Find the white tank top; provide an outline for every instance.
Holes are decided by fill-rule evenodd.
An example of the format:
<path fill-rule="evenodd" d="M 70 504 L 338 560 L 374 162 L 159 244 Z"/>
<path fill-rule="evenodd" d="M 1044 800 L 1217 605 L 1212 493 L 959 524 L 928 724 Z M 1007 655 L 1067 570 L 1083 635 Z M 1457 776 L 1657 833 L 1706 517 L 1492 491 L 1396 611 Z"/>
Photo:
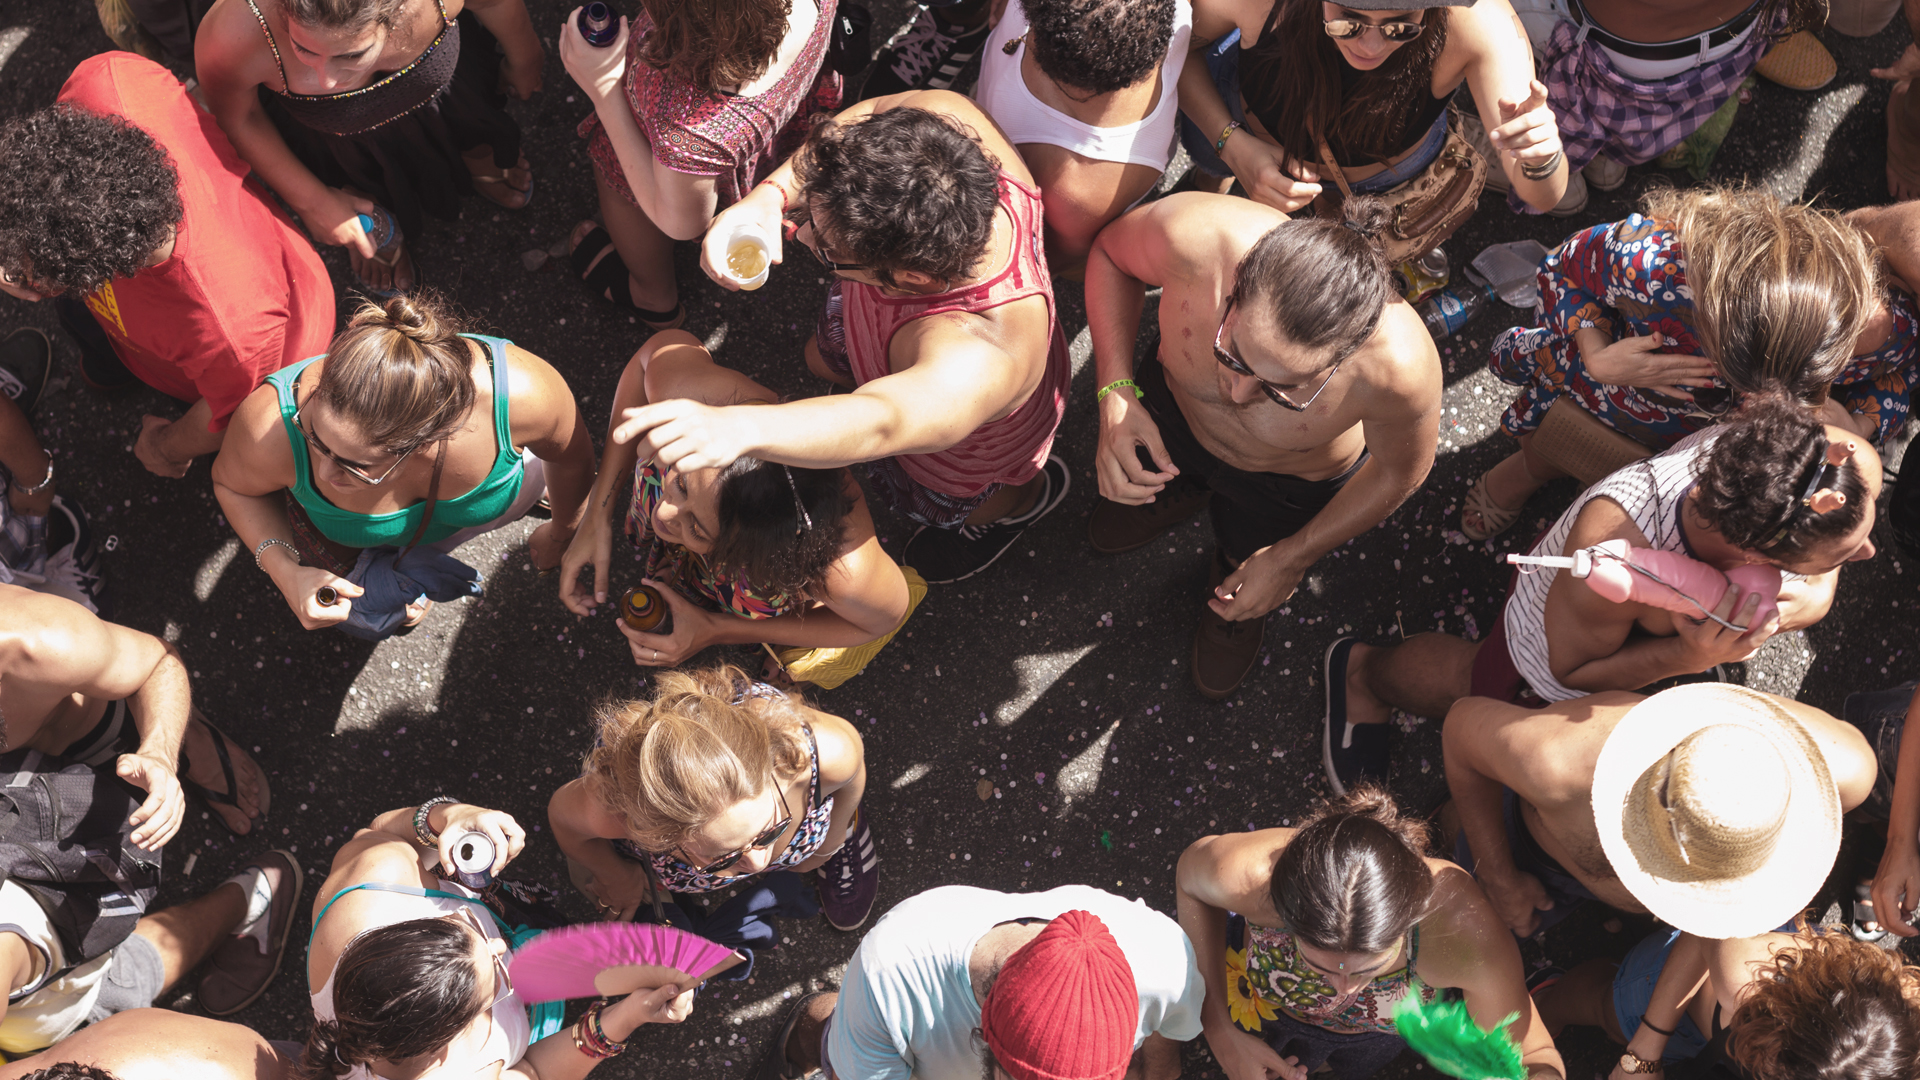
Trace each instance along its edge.
<path fill-rule="evenodd" d="M 1089 159 L 1144 166 L 1163 172 L 1171 158 L 1178 135 L 1178 82 L 1188 54 L 1192 27 L 1192 11 L 1188 0 L 1177 0 L 1173 35 L 1161 66 L 1161 86 L 1157 103 L 1145 119 L 1111 128 L 1090 126 L 1040 101 L 1027 86 L 1021 72 L 1023 43 L 1008 56 L 1005 46 L 1027 34 L 1029 25 L 1019 0 L 1009 0 L 1007 9 L 987 40 L 974 98 L 1001 128 L 1014 145 L 1034 143 L 1060 147 Z"/>
<path fill-rule="evenodd" d="M 526 1055 L 532 1031 L 527 1007 L 514 992 L 501 1000 L 493 1007 L 493 1022 L 486 1042 L 470 1063 L 449 1061 L 442 1072 L 449 1077 L 475 1072 L 497 1060 L 506 1068 L 518 1063 Z M 458 900 L 365 889 L 360 893 L 375 910 L 360 909 L 366 924 L 360 932 L 417 919 L 455 915 L 462 907 L 472 907 L 489 940 L 500 938 L 497 926 L 484 909 Z M 335 972 L 330 972 L 324 985 L 309 996 L 315 1016 L 324 1022 L 335 1019 L 332 994 Z M 343 1080 L 378 1080 L 363 1062 L 352 1067 Z M 474 896 L 478 895 L 456 883 L 443 880 L 436 887 L 445 892 Z"/>

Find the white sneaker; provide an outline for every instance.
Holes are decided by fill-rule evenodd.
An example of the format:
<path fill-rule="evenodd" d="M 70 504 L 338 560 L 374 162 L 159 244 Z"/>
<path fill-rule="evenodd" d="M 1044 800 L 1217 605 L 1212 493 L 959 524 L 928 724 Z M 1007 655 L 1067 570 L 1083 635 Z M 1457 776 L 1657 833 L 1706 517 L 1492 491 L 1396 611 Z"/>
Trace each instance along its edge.
<path fill-rule="evenodd" d="M 100 549 L 91 530 L 90 522 L 83 511 L 56 494 L 47 517 L 47 559 L 43 573 L 49 590 L 67 596 L 97 614 L 105 591 L 101 568 Z"/>
<path fill-rule="evenodd" d="M 1611 192 L 1622 186 L 1626 179 L 1628 167 L 1602 152 L 1596 156 L 1580 171 L 1591 187 L 1602 192 Z"/>

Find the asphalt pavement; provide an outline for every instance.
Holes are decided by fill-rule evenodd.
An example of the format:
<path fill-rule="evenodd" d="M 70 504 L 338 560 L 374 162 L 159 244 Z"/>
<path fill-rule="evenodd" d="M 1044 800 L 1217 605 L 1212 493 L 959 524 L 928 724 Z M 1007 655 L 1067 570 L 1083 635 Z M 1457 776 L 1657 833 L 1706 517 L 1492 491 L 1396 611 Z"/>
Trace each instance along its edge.
<path fill-rule="evenodd" d="M 1186 844 L 1207 833 L 1288 824 L 1321 797 L 1322 652 L 1342 632 L 1380 643 L 1429 629 L 1476 635 L 1495 618 L 1507 579 L 1498 555 L 1524 544 L 1572 499 L 1568 481 L 1540 493 L 1517 526 L 1491 544 L 1470 544 L 1457 531 L 1459 505 L 1471 480 L 1512 449 L 1496 420 L 1514 393 L 1484 370 L 1488 340 L 1527 315 L 1499 305 L 1441 348 L 1448 383 L 1439 458 L 1424 488 L 1385 522 L 1324 560 L 1268 623 L 1263 657 L 1234 699 L 1210 704 L 1189 683 L 1189 639 L 1204 591 L 1210 532 L 1201 519 L 1123 557 L 1096 556 L 1083 535 L 1097 489 L 1090 470 L 1096 425 L 1080 286 L 1061 283 L 1057 299 L 1075 360 L 1074 396 L 1056 448 L 1074 467 L 1071 495 L 986 574 L 935 588 L 903 632 L 860 677 L 811 701 L 854 722 L 867 742 L 870 817 L 882 861 L 878 915 L 903 898 L 946 883 L 1025 891 L 1086 882 L 1173 912 L 1173 865 Z M 57 383 L 35 420 L 58 462 L 61 492 L 84 505 L 113 548 L 105 557 L 115 619 L 177 642 L 189 663 L 198 707 L 253 751 L 273 781 L 273 805 L 261 835 L 233 839 L 201 812 L 169 849 L 164 903 L 200 894 L 268 845 L 294 850 L 317 882 L 335 849 L 377 813 L 443 792 L 515 813 L 532 838 L 510 875 L 565 888 L 560 855 L 544 831 L 546 798 L 578 769 L 596 702 L 648 691 L 610 617 L 574 618 L 530 567 L 523 521 L 460 550 L 488 579 L 484 598 L 440 606 L 417 633 L 373 646 L 332 632 L 305 633 L 222 521 L 203 460 L 180 482 L 149 475 L 130 452 L 144 412 L 177 417 L 184 407 L 149 391 L 106 400 L 85 390 L 51 308 L 0 299 L 0 329 L 37 324 L 56 339 Z M 600 428 L 620 371 L 645 330 L 584 290 L 547 251 L 595 209 L 588 157 L 573 127 L 589 111 L 559 64 L 551 39 L 570 3 L 529 0 L 549 49 L 545 90 L 512 108 L 525 127 L 537 194 L 521 212 L 472 199 L 458 223 L 431 222 L 413 248 L 426 282 L 455 299 L 477 329 L 502 334 L 554 363 Z M 1759 82 L 1711 172 L 1840 209 L 1884 202 L 1884 87 L 1868 69 L 1894 60 L 1909 38 L 1900 24 L 1868 40 L 1824 34 L 1841 67 L 1830 87 L 1800 94 Z M 748 983 L 715 984 L 683 1026 L 642 1030 L 631 1053 L 598 1069 L 597 1077 L 745 1077 L 795 994 L 836 983 L 859 938 L 817 923 L 787 925 Z M 1735 677 L 1837 712 L 1844 695 L 1920 676 L 1920 663 L 1903 656 L 1920 596 L 1882 528 L 1877 559 L 1846 569 L 1833 615 L 1807 633 L 1781 636 Z M 794 397 L 824 392 L 800 358 L 825 286 L 812 264 L 781 267 L 758 293 L 727 294 L 698 273 L 694 246 L 680 245 L 679 262 L 690 327 L 727 363 Z M 110 46 L 87 4 L 0 1 L 0 115 L 49 105 L 74 64 Z M 1644 166 L 1574 219 L 1513 216 L 1495 194 L 1447 245 L 1457 267 L 1486 244 L 1533 237 L 1550 247 L 1576 228 L 1623 217 L 1650 185 L 1692 182 L 1686 175 Z M 1531 965 L 1623 954 L 1645 927 L 1593 907 L 1523 950 Z M 1403 720 L 1392 787 L 1407 806 L 1425 810 L 1445 798 L 1437 719 Z M 303 1038 L 310 1014 L 296 950 L 272 991 L 238 1017 L 273 1038 Z M 1574 1077 L 1605 1073 L 1615 1054 L 1590 1030 L 1563 1039 Z M 876 3 L 875 47 L 907 16 L 900 0 Z M 1219 1075 L 1198 1040 L 1186 1052 L 1187 1076 Z M 911 528 L 881 512 L 881 536 L 896 553 Z M 1418 1076 L 1426 1067 L 1407 1054 L 1383 1076 Z M 349 280 L 343 256 L 326 252 L 344 301 Z M 615 585 L 639 579 L 620 547 Z M 757 668 L 755 650 L 715 650 Z M 171 1006 L 195 1011 L 190 984 Z M 1140 348 L 1153 348 L 1151 311 Z"/>

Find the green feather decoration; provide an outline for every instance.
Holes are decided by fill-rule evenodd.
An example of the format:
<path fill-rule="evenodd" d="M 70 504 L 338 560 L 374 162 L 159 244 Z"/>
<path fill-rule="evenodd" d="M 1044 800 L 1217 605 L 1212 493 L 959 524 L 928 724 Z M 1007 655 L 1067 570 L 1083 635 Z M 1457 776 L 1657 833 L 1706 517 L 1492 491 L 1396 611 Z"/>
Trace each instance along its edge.
<path fill-rule="evenodd" d="M 1412 993 L 1395 1009 L 1394 1020 L 1398 1034 L 1439 1072 L 1465 1080 L 1526 1080 L 1520 1049 L 1506 1029 L 1520 1014 L 1512 1013 L 1500 1021 L 1490 1033 L 1479 1028 L 1463 1003 L 1442 1001 L 1424 1004 Z"/>

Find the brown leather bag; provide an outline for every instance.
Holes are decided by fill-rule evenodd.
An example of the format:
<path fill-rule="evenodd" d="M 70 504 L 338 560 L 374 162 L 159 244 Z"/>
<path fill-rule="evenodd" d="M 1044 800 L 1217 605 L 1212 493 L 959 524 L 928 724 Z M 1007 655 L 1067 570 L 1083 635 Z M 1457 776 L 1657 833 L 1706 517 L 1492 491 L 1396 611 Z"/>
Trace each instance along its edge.
<path fill-rule="evenodd" d="M 1381 240 L 1388 261 L 1396 265 L 1440 245 L 1473 214 L 1487 177 L 1488 162 L 1461 133 L 1457 107 L 1449 106 L 1447 135 L 1441 152 L 1420 174 L 1379 195 L 1392 211 L 1391 221 Z M 1316 136 L 1324 174 L 1332 177 L 1340 192 L 1340 201 L 1334 201 L 1326 190 L 1313 202 L 1318 216 L 1338 216 L 1343 199 L 1353 196 L 1351 187 L 1322 136 Z"/>

